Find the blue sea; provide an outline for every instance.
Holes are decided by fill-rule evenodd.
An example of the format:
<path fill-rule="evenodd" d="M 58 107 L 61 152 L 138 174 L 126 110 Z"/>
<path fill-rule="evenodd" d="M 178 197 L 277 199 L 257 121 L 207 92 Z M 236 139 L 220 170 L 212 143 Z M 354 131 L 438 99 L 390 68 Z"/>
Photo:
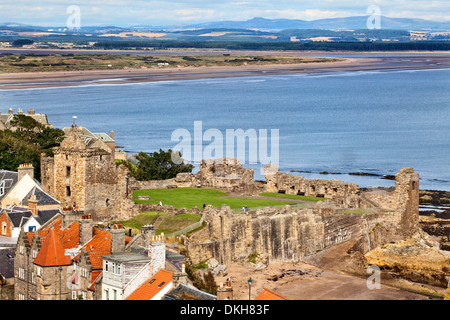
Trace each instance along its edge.
<path fill-rule="evenodd" d="M 115 132 L 116 144 L 131 153 L 165 150 L 175 147 L 178 143 L 170 139 L 175 129 L 184 129 L 194 135 L 194 121 L 202 121 L 202 130 L 216 129 L 225 136 L 226 129 L 268 129 L 279 129 L 279 167 L 284 173 L 293 170 L 304 171 L 292 173 L 311 178 L 334 179 L 357 183 L 362 187 L 394 185 L 394 181 L 380 178 L 384 175 L 393 175 L 403 167 L 413 167 L 420 175 L 420 189 L 450 190 L 450 69 L 408 70 L 338 72 L 316 74 L 279 75 L 119 84 L 105 84 L 99 83 L 74 87 L 0 90 L 0 111 L 5 114 L 11 106 L 14 110 L 34 108 L 36 112 L 46 113 L 50 122 L 56 127 L 63 128 L 71 125 L 75 115 L 77 125 L 86 127 L 93 132 Z M 240 161 L 247 167 L 255 169 L 255 179 L 264 180 L 261 170 L 263 164 L 249 164 L 247 158 Z M 353 176 L 349 172 L 363 172 L 380 176 Z M 324 171 L 342 174 L 319 174 Z M 205 148 L 210 142 L 202 142 Z"/>

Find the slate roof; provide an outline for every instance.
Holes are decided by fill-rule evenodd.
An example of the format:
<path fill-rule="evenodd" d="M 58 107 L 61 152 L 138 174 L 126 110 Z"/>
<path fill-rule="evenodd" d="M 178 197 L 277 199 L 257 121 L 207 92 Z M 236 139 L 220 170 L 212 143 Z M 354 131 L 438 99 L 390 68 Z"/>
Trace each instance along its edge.
<path fill-rule="evenodd" d="M 17 228 L 27 222 L 32 215 L 31 211 L 23 208 L 17 207 L 6 211 L 14 227 Z M 48 221 L 56 215 L 60 213 L 60 209 L 42 209 L 38 210 L 38 214 L 35 218 L 37 222 L 41 225 L 45 224 Z"/>
<path fill-rule="evenodd" d="M 0 192 L 0 202 L 3 198 L 16 183 L 17 183 L 18 179 L 18 173 L 16 172 L 5 170 L 0 170 L 0 191 L 3 187 L 4 188 L 4 192 L 2 193 Z"/>
<path fill-rule="evenodd" d="M 5 249 L 0 249 L 0 274 L 7 279 L 9 278 L 13 278 L 14 276 L 14 262 L 15 248 L 7 248 Z"/>
<path fill-rule="evenodd" d="M 28 113 L 23 113 L 23 115 L 28 116 L 32 118 L 38 122 L 43 125 L 48 125 L 48 119 L 46 114 L 40 114 L 42 113 L 36 114 L 37 113 L 32 114 Z M 0 114 L 0 122 L 8 129 L 12 127 L 10 123 L 11 119 L 12 120 L 14 116 L 19 114 L 11 114 L 7 113 L 9 114 Z"/>
<path fill-rule="evenodd" d="M 92 133 L 95 137 L 99 138 L 104 142 L 114 142 L 114 138 L 113 140 L 108 134 L 104 133 Z"/>
<path fill-rule="evenodd" d="M 57 205 L 61 202 L 57 200 L 42 190 L 38 188 L 35 185 L 30 191 L 24 198 L 22 201 L 22 205 L 23 205 L 27 206 L 29 198 L 33 195 L 35 195 L 38 201 L 37 205 Z"/>

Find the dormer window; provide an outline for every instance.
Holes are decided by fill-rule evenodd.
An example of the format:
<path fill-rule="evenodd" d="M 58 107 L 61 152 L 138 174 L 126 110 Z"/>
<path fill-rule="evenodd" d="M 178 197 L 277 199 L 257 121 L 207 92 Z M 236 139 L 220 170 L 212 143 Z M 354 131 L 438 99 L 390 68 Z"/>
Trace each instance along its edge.
<path fill-rule="evenodd" d="M 0 196 L 3 196 L 5 192 L 5 180 L 2 180 L 0 183 Z"/>

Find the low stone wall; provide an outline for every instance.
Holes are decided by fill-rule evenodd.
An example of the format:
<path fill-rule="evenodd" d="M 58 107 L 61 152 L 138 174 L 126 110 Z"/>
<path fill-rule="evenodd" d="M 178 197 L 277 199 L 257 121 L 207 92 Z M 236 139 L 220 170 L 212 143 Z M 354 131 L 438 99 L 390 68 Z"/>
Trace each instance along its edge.
<path fill-rule="evenodd" d="M 195 207 L 192 208 L 188 210 L 189 209 L 183 208 L 179 209 L 173 206 L 167 205 L 162 205 L 162 206 L 158 204 L 144 203 L 145 204 L 136 204 L 133 209 L 135 211 L 134 214 L 137 215 L 142 212 L 156 212 L 173 213 L 174 215 L 185 214 L 187 213 L 192 214 L 202 214 L 202 212 L 199 208 Z"/>

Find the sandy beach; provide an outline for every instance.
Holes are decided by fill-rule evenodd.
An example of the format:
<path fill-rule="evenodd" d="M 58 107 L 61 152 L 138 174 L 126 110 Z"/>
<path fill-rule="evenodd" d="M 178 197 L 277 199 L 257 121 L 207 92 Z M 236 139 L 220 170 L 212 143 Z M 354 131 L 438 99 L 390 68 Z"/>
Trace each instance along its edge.
<path fill-rule="evenodd" d="M 346 57 L 341 61 L 312 63 L 290 64 L 260 65 L 197 67 L 169 67 L 137 69 L 96 70 L 88 71 L 28 72 L 0 74 L 0 89 L 18 89 L 52 87 L 76 86 L 90 84 L 117 84 L 143 82 L 185 80 L 250 76 L 276 75 L 287 74 L 337 72 L 354 71 L 399 69 L 406 70 L 450 68 L 450 54 L 439 54 L 427 55 L 415 54 L 373 57 Z"/>

